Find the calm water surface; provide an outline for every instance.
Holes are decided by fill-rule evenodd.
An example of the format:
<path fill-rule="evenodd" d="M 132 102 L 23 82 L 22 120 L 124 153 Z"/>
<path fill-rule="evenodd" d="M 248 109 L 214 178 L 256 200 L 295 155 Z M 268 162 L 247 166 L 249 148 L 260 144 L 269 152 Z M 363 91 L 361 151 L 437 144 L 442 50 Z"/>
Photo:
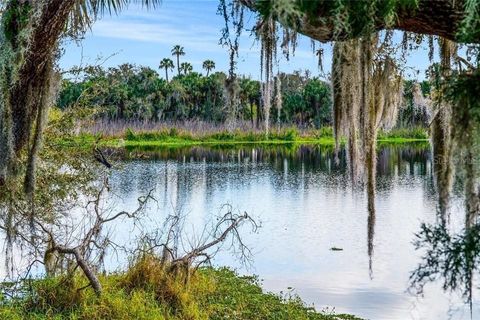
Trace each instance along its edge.
<path fill-rule="evenodd" d="M 143 195 L 153 188 L 157 202 L 149 208 L 145 222 L 147 229 L 174 212 L 185 214 L 185 230 L 192 238 L 222 213 L 222 206 L 227 203 L 240 212 L 246 211 L 262 224 L 256 234 L 245 228 L 243 235 L 245 241 L 252 250 L 254 258 L 249 266 L 243 266 L 231 253 L 222 251 L 214 260 L 214 265 L 226 265 L 236 269 L 241 273 L 257 273 L 268 291 L 298 294 L 308 303 L 321 310 L 350 313 L 369 319 L 470 319 L 470 312 L 458 295 L 444 293 L 439 284 L 428 284 L 422 298 L 409 292 L 409 275 L 419 262 L 419 253 L 414 250 L 412 241 L 422 222 L 435 222 L 436 203 L 429 149 L 419 147 L 381 148 L 378 155 L 376 209 L 375 216 L 369 216 L 365 191 L 352 189 L 348 181 L 345 157 L 342 153 L 337 166 L 331 150 L 307 146 L 298 148 L 269 148 L 241 147 L 234 150 L 217 150 L 197 148 L 177 150 L 131 151 L 142 160 L 126 160 L 113 174 L 111 179 L 112 189 L 119 199 L 118 205 L 123 209 L 135 209 L 138 196 Z M 130 226 L 123 224 L 116 226 L 117 233 L 134 241 Z M 463 215 L 459 204 L 452 216 L 452 225 L 461 225 Z M 480 318 L 480 309 L 474 301 L 473 318 Z M 344 251 L 330 251 L 332 247 L 341 247 Z"/>

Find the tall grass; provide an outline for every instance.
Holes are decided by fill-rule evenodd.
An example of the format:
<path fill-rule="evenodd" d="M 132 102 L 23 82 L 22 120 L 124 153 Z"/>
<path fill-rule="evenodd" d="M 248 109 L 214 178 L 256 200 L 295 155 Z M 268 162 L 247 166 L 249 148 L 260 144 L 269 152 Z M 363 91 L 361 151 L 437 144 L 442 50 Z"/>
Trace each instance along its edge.
<path fill-rule="evenodd" d="M 135 121 L 115 120 L 97 119 L 99 120 L 80 125 L 79 134 L 100 134 L 111 137 L 122 137 L 128 129 L 133 132 L 169 132 L 172 130 L 193 136 L 206 136 L 223 132 L 246 132 L 260 135 L 265 133 L 263 124 L 258 127 L 252 126 L 251 122 L 245 121 L 237 121 L 233 128 L 228 128 L 226 124 L 220 123 L 207 122 L 198 120 L 190 120 L 178 122 L 164 121 L 159 122 L 149 121 Z M 279 126 L 275 126 L 270 129 L 275 132 L 285 131 L 289 129 L 295 129 L 300 136 L 302 136 L 317 131 L 311 128 L 304 128 L 286 124 Z"/>
<path fill-rule="evenodd" d="M 107 140 L 111 139 L 115 140 L 122 139 L 126 140 L 127 145 L 150 144 L 166 143 L 171 144 L 229 143 L 253 143 L 260 142 L 264 143 L 291 142 L 333 143 L 333 128 L 328 126 L 317 129 L 309 129 L 286 125 L 275 127 L 266 135 L 264 129 L 254 127 L 248 122 L 238 122 L 233 129 L 228 129 L 226 125 L 200 121 L 170 122 L 117 121 L 97 120 L 98 121 L 81 126 L 78 136 L 86 141 L 92 140 L 96 135 L 100 135 Z M 428 140 L 428 134 L 425 128 L 417 127 L 413 128 L 399 128 L 387 132 L 379 131 L 378 140 L 383 143 L 391 141 L 397 143 L 415 140 Z"/>
<path fill-rule="evenodd" d="M 426 128 L 420 127 L 414 127 L 410 128 L 396 128 L 387 132 L 381 131 L 379 132 L 378 137 L 379 140 L 396 139 L 413 139 L 424 140 L 428 139 L 428 133 Z"/>
<path fill-rule="evenodd" d="M 348 315 L 327 315 L 316 312 L 313 308 L 306 306 L 296 295 L 282 296 L 263 292 L 256 277 L 241 277 L 227 269 L 202 268 L 193 274 L 187 284 L 181 275 L 167 271 L 164 265 L 156 257 L 148 256 L 137 260 L 126 272 L 102 276 L 101 280 L 104 291 L 99 298 L 89 289 L 77 290 L 85 285 L 86 280 L 78 276 L 71 278 L 55 278 L 33 281 L 30 285 L 29 293 L 22 297 L 14 300 L 0 299 L 0 320 L 40 319 L 73 319 L 98 320 L 131 319 L 160 320 L 164 319 L 175 320 L 220 320 L 224 319 L 253 320 L 273 319 L 282 320 L 309 320 L 358 319 Z"/>
<path fill-rule="evenodd" d="M 129 129 L 134 132 L 159 132 L 157 131 L 167 132 L 173 129 L 192 135 L 207 135 L 216 132 L 228 131 L 226 124 L 216 123 L 197 120 L 188 120 L 179 122 L 167 121 L 156 122 L 154 121 L 136 121 L 114 120 L 100 119 L 82 126 L 81 133 L 100 134 L 113 137 L 120 137 Z M 264 132 L 263 127 L 256 128 L 252 126 L 250 122 L 242 121 L 238 121 L 232 130 L 246 131 L 260 133 Z"/>
<path fill-rule="evenodd" d="M 310 133 L 301 133 L 295 128 L 287 128 L 269 132 L 268 137 L 264 132 L 252 131 L 244 131 L 237 129 L 233 131 L 222 130 L 218 129 L 210 132 L 193 132 L 182 129 L 173 128 L 167 129 L 162 129 L 154 131 L 135 131 L 129 128 L 125 132 L 123 138 L 129 141 L 145 142 L 152 141 L 175 142 L 251 142 L 270 141 L 281 141 L 292 142 L 313 139 L 318 135 Z"/>

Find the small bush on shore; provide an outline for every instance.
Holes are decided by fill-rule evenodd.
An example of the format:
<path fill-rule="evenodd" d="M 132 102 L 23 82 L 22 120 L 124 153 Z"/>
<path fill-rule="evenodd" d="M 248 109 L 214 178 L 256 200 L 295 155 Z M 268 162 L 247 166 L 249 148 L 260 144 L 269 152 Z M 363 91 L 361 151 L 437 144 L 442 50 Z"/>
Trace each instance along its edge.
<path fill-rule="evenodd" d="M 321 128 L 317 131 L 316 135 L 316 138 L 332 138 L 334 137 L 333 132 L 333 128 L 329 126 L 325 126 Z"/>
<path fill-rule="evenodd" d="M 424 140 L 428 139 L 428 134 L 425 128 L 419 127 L 415 127 L 413 128 L 402 128 L 394 129 L 388 132 L 382 132 L 384 131 L 379 132 L 378 137 L 378 139 L 382 140 L 391 139 L 413 139 Z"/>

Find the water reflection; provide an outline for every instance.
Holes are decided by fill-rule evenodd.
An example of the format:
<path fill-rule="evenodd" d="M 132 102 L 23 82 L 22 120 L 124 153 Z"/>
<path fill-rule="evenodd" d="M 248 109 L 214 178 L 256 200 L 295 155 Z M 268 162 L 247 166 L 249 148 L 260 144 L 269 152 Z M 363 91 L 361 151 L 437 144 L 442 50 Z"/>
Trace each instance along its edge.
<path fill-rule="evenodd" d="M 369 198 L 368 203 L 368 216 L 367 227 L 368 231 L 367 232 L 367 236 L 369 263 L 369 270 L 370 278 L 373 278 L 373 255 L 374 247 L 373 243 L 375 231 L 375 212 L 374 195 L 373 193 L 368 195 Z"/>
<path fill-rule="evenodd" d="M 298 146 L 260 148 L 249 145 L 229 149 L 205 148 L 182 148 L 154 150 L 136 149 L 125 150 L 115 156 L 125 161 L 118 171 L 114 172 L 111 180 L 113 189 L 124 201 L 125 207 L 135 202 L 137 196 L 155 187 L 161 212 L 165 214 L 173 210 L 189 213 L 189 222 L 198 227 L 217 213 L 222 204 L 227 203 L 258 217 L 263 227 L 258 235 L 246 235 L 246 241 L 253 246 L 255 256 L 254 269 L 245 271 L 259 274 L 268 290 L 281 291 L 292 285 L 301 296 L 321 309 L 326 306 L 335 306 L 339 312 L 348 312 L 372 319 L 446 319 L 449 306 L 463 310 L 462 302 L 445 296 L 440 288 L 426 288 L 426 299 L 418 300 L 407 293 L 410 272 L 418 265 L 418 258 L 411 243 L 414 233 L 418 231 L 420 221 L 434 222 L 436 209 L 430 153 L 424 145 L 404 147 L 381 147 L 378 151 L 376 167 L 377 177 L 375 182 L 376 198 L 369 197 L 365 190 L 358 190 L 351 185 L 344 150 L 339 153 L 339 163 L 335 162 L 334 149 L 321 146 Z M 242 268 L 227 255 L 220 255 L 216 263 Z M 341 252 L 329 251 L 334 245 L 343 248 Z"/>
<path fill-rule="evenodd" d="M 277 146 L 261 146 L 252 145 L 221 147 L 176 147 L 172 148 L 164 147 L 151 147 L 116 149 L 111 151 L 117 159 L 128 160 L 175 160 L 182 163 L 191 162 L 207 162 L 241 164 L 256 163 L 272 163 L 276 169 L 283 169 L 284 161 L 288 162 L 289 170 L 295 173 L 299 171 L 315 169 L 326 173 L 345 174 L 347 167 L 346 153 L 344 149 L 339 151 L 339 161 L 335 161 L 334 149 L 330 146 L 318 145 L 287 145 Z M 395 145 L 379 148 L 377 159 L 377 172 L 382 176 L 388 176 L 403 175 L 407 173 L 411 175 L 431 175 L 431 163 L 429 146 L 422 143 L 415 144 L 411 143 L 408 147 Z"/>

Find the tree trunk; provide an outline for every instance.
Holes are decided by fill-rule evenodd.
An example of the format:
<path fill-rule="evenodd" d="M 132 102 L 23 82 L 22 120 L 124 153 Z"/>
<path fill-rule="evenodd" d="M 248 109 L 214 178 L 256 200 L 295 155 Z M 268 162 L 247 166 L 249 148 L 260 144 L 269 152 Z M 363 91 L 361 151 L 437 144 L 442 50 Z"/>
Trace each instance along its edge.
<path fill-rule="evenodd" d="M 42 11 L 38 21 L 32 21 L 32 29 L 30 41 L 23 44 L 28 50 L 23 60 L 24 62 L 18 72 L 17 79 L 10 92 L 12 109 L 13 111 L 15 150 L 18 153 L 27 144 L 30 135 L 32 124 L 38 109 L 44 107 L 40 100 L 46 99 L 37 99 L 45 89 L 45 78 L 51 75 L 53 66 L 52 61 L 56 52 L 59 37 L 64 29 L 67 18 L 75 2 L 74 0 L 49 0 Z M 25 50 L 20 43 L 18 50 Z M 24 30 L 16 29 L 17 35 Z M 36 18 L 32 17 L 29 19 L 33 20 Z"/>
<path fill-rule="evenodd" d="M 54 76 L 53 65 L 53 61 L 49 61 L 49 65 L 45 68 L 50 70 L 50 74 L 45 76 L 41 85 L 39 86 L 44 88 L 43 89 L 40 96 L 38 96 L 39 106 L 37 110 L 36 120 L 34 134 L 32 140 L 28 158 L 24 185 L 25 193 L 31 197 L 33 197 L 35 186 L 35 177 L 37 157 L 41 147 L 44 126 L 48 115 L 48 108 L 52 97 L 55 97 L 57 87 L 55 82 L 61 81 Z"/>
<path fill-rule="evenodd" d="M 94 270 L 89 266 L 87 262 L 82 255 L 79 248 L 69 248 L 61 246 L 54 246 L 53 248 L 62 254 L 70 254 L 74 256 L 76 261 L 78 265 L 82 270 L 84 274 L 87 278 L 90 284 L 94 290 L 97 296 L 100 296 L 102 292 L 102 287 L 100 282 L 95 274 Z"/>
<path fill-rule="evenodd" d="M 180 76 L 180 67 L 179 60 L 179 56 L 177 53 L 177 66 L 178 76 Z"/>
<path fill-rule="evenodd" d="M 53 63 L 58 46 L 58 40 L 65 27 L 69 15 L 76 1 L 72 0 L 50 0 L 39 3 L 32 1 L 10 1 L 5 8 L 1 21 L 2 27 L 0 39 L 1 43 L 0 50 L 1 57 L 0 66 L 2 80 L 1 84 L 0 125 L 1 132 L 0 149 L 11 152 L 11 156 L 5 155 L 0 158 L 0 185 L 14 172 L 12 163 L 29 144 L 33 144 L 29 151 L 35 153 L 38 149 L 31 140 L 31 133 L 38 116 L 42 114 L 47 107 L 52 101 L 50 87 L 53 74 Z M 31 161 L 35 158 L 30 155 Z M 43 128 L 37 126 L 39 130 Z"/>
<path fill-rule="evenodd" d="M 261 121 L 262 123 L 262 108 L 263 110 L 261 103 L 261 98 L 257 99 L 256 110 L 256 124 L 257 130 L 260 126 Z"/>
<path fill-rule="evenodd" d="M 254 121 L 254 112 L 253 105 L 252 101 L 249 101 L 250 108 L 251 120 L 252 130 L 255 126 Z"/>
<path fill-rule="evenodd" d="M 316 118 L 314 122 L 316 130 L 317 129 L 319 129 L 321 125 L 321 118 L 320 105 L 319 101 L 315 98 L 312 100 L 314 100 L 313 103 L 316 116 Z"/>

